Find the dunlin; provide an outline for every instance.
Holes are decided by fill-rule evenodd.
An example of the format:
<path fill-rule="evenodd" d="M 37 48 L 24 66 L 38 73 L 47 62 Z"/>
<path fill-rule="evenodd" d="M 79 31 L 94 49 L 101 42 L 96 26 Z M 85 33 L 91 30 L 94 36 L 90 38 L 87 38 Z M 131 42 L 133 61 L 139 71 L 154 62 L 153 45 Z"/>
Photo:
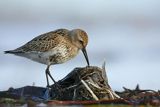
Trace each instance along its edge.
<path fill-rule="evenodd" d="M 79 50 L 83 50 L 82 51 L 89 67 L 89 62 L 86 50 L 86 48 L 88 41 L 88 37 L 86 32 L 80 29 L 66 30 L 68 29 L 57 29 L 57 30 L 46 33 L 38 36 L 33 39 L 24 45 L 14 50 L 5 51 L 5 53 L 8 53 L 23 57 L 27 58 L 40 63 L 48 65 L 45 71 L 46 75 L 47 82 L 47 86 L 49 86 L 49 84 L 48 75 L 56 84 L 56 82 L 51 75 L 49 69 L 51 65 L 60 64 L 65 62 L 73 58 L 74 57 L 78 54 Z"/>

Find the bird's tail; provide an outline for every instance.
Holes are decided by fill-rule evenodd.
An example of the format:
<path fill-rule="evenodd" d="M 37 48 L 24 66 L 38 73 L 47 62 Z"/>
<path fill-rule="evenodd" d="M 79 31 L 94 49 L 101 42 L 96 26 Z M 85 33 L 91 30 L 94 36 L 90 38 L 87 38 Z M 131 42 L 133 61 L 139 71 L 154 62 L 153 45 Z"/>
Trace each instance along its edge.
<path fill-rule="evenodd" d="M 9 54 L 7 53 L 11 54 L 16 53 L 14 51 L 10 50 L 8 51 L 4 51 L 5 54 Z"/>
<path fill-rule="evenodd" d="M 8 50 L 10 51 L 4 51 L 5 54 L 16 54 L 21 53 L 23 52 L 12 50 Z"/>

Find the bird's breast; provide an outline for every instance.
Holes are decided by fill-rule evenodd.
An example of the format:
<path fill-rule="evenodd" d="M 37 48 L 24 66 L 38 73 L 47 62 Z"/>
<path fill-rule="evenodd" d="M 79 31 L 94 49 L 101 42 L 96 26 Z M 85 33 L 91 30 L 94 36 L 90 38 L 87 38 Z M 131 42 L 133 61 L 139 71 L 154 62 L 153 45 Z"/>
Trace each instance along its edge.
<path fill-rule="evenodd" d="M 71 59 L 77 55 L 78 53 L 78 48 L 70 46 L 64 45 L 60 46 L 58 46 L 52 49 L 50 53 L 49 51 L 50 55 L 48 55 L 49 57 L 49 63 L 54 64 L 58 64 L 63 63 Z"/>

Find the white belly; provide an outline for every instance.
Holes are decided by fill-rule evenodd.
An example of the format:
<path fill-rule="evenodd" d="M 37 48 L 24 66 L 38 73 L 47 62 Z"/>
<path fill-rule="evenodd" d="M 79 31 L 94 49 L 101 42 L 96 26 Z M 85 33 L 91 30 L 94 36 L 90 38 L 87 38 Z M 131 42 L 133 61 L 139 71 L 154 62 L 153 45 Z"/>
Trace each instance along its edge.
<path fill-rule="evenodd" d="M 78 53 L 78 49 L 74 50 L 77 52 L 75 52 L 76 54 L 71 56 L 67 56 L 67 57 L 65 56 L 69 54 L 65 52 L 69 52 L 65 49 L 67 48 L 61 47 L 63 48 L 57 47 L 53 48 L 52 50 L 44 52 L 32 52 L 24 53 L 20 55 L 20 54 L 17 56 L 22 56 L 37 62 L 48 65 L 55 64 L 57 64 L 65 62 L 72 58 Z M 50 62 L 49 58 L 52 56 L 56 55 L 59 54 L 60 56 L 60 58 L 55 60 L 57 60 L 57 62 Z M 61 59 L 62 58 L 64 59 Z"/>

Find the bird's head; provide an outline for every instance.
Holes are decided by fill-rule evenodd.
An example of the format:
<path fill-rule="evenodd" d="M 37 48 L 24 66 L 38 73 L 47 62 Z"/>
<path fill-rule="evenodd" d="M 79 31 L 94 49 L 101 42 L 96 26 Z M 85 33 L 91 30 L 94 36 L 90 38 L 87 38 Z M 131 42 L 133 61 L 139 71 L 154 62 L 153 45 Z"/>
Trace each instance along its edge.
<path fill-rule="evenodd" d="M 88 43 L 88 36 L 86 32 L 80 29 L 74 29 L 70 31 L 69 34 L 70 35 L 72 44 L 73 44 L 79 49 L 81 49 L 86 59 L 88 65 L 89 67 L 89 62 L 87 53 L 86 48 L 86 47 Z"/>

